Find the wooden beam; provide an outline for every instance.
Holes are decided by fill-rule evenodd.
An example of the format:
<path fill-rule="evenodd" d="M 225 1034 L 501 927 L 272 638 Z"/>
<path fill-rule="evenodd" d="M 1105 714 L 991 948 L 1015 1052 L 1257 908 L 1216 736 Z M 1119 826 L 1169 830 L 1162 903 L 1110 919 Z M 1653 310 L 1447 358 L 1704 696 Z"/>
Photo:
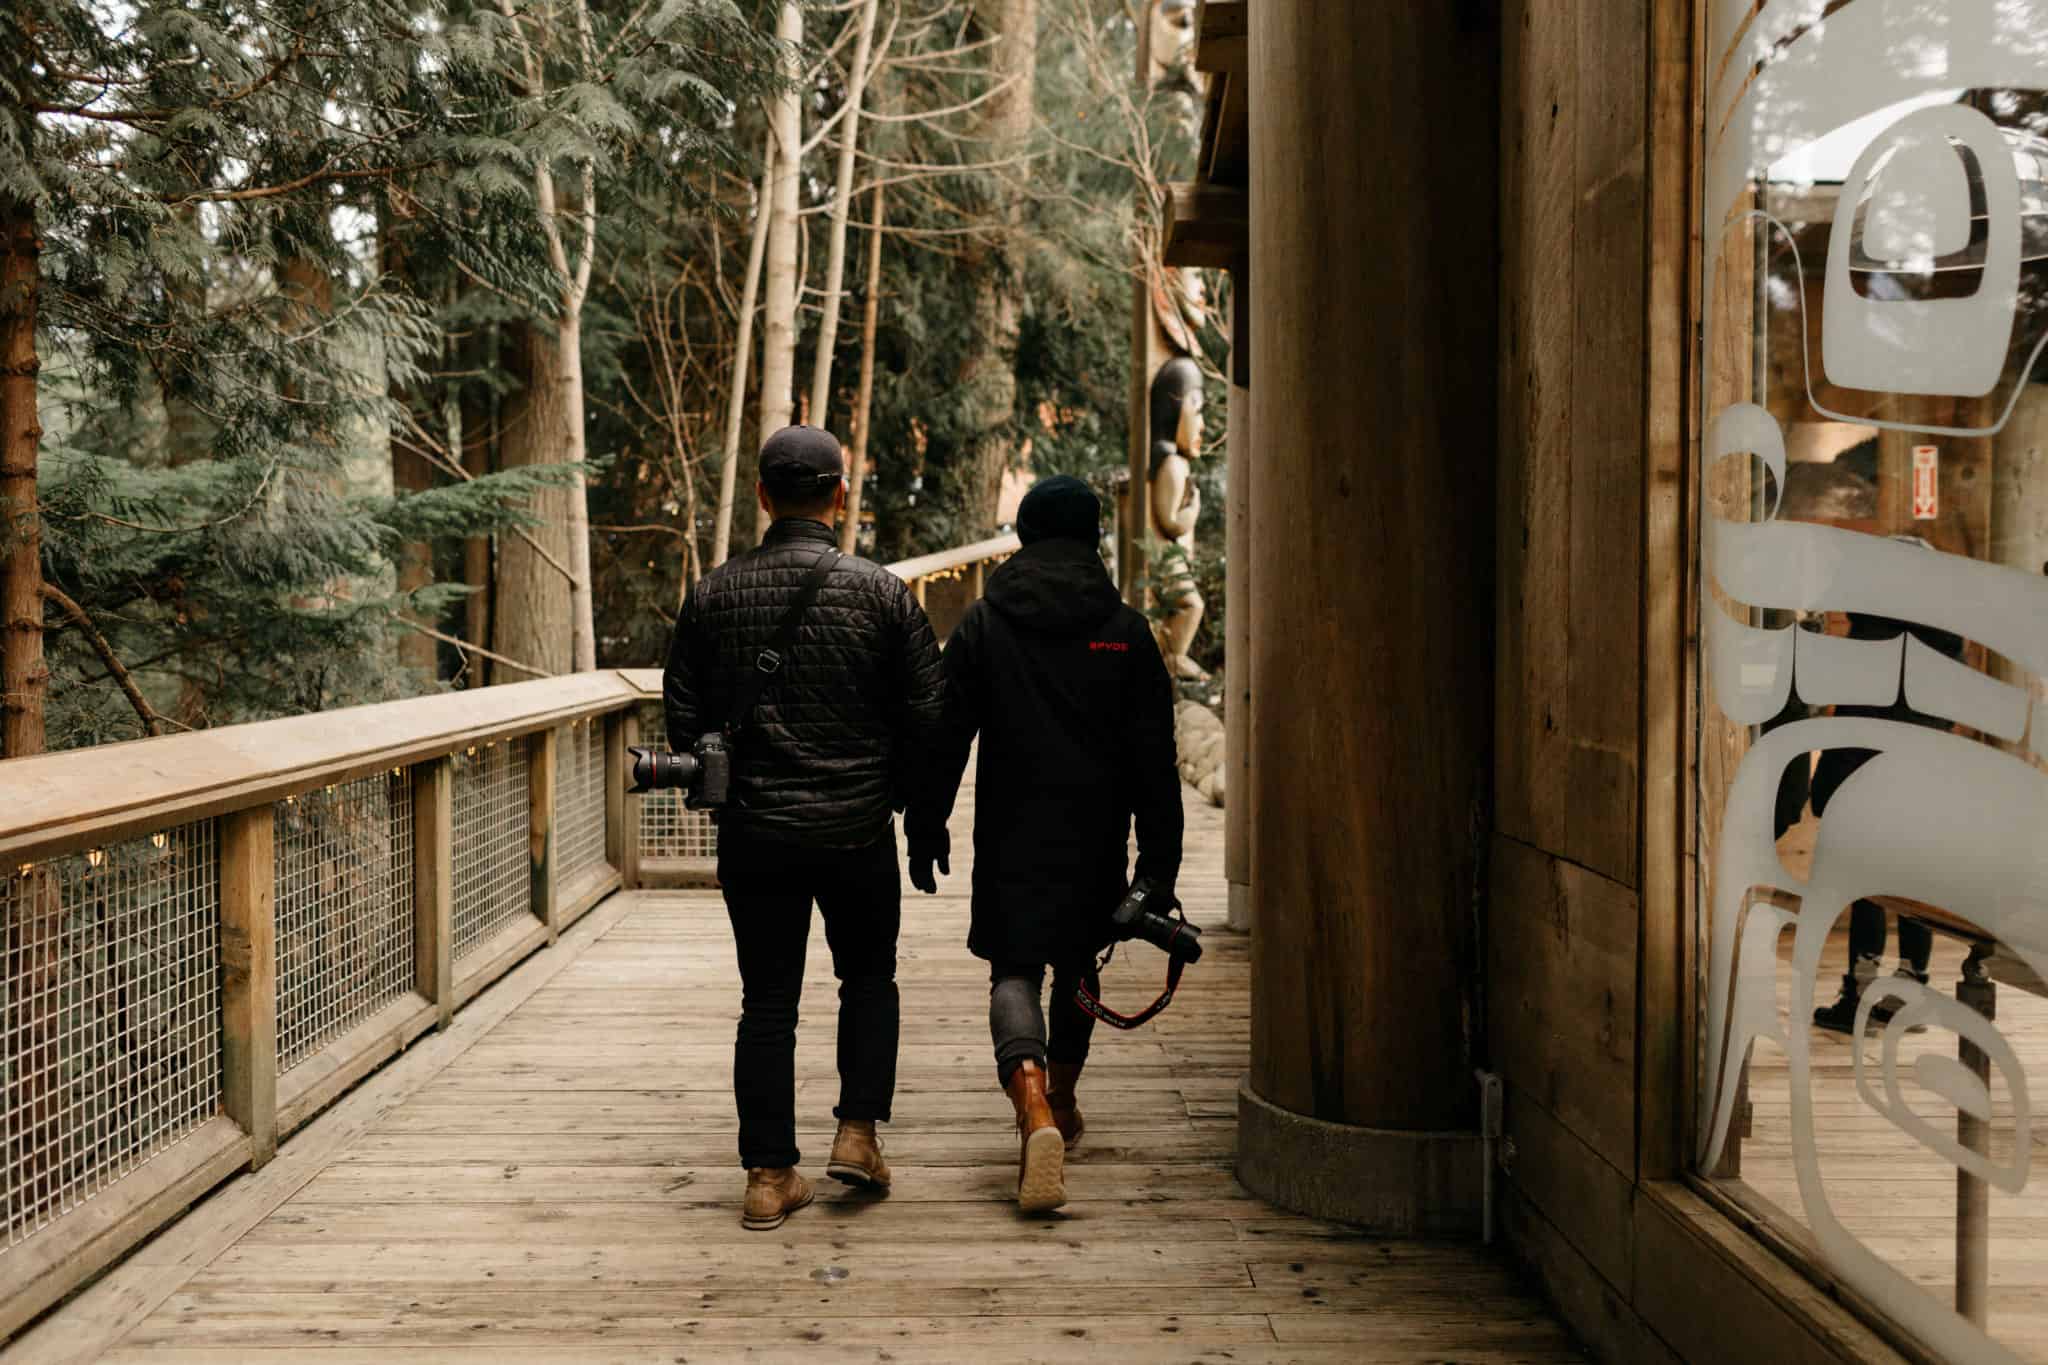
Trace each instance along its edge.
<path fill-rule="evenodd" d="M 605 845 L 606 862 L 622 874 L 627 867 L 626 848 L 629 843 L 625 791 L 630 773 L 626 751 L 626 722 L 631 708 L 604 715 Z"/>
<path fill-rule="evenodd" d="M 1245 189 L 1249 179 L 1249 138 L 1248 76 L 1239 73 L 1217 75 L 1212 82 L 1210 102 L 1206 111 L 1201 148 L 1202 178 L 1215 185 Z"/>
<path fill-rule="evenodd" d="M 612 790 L 621 797 L 616 827 L 618 840 L 615 865 L 620 873 L 622 890 L 636 889 L 640 884 L 641 809 L 643 798 L 627 792 L 630 758 L 624 750 L 641 742 L 637 707 L 618 713 L 618 725 L 608 736 L 608 755 L 613 755 L 609 762 Z"/>
<path fill-rule="evenodd" d="M 250 1137 L 249 1166 L 253 1171 L 274 1157 L 277 1145 L 277 1041 L 274 807 L 267 803 L 228 815 L 220 825 L 221 949 L 223 957 L 223 1107 Z"/>
<path fill-rule="evenodd" d="M 420 994 L 438 1007 L 438 1026 L 444 1029 L 452 1022 L 454 1003 L 452 948 L 452 908 L 453 862 L 452 852 L 453 792 L 451 759 L 445 755 L 413 765 L 415 846 L 415 985 Z"/>
<path fill-rule="evenodd" d="M 1168 186 L 1166 213 L 1164 259 L 1168 265 L 1183 267 L 1230 268 L 1241 263 L 1248 253 L 1249 198 L 1243 191 L 1206 184 L 1177 183 Z"/>
<path fill-rule="evenodd" d="M 1248 37 L 1246 0 L 1201 0 L 1196 20 L 1195 67 L 1198 71 L 1243 73 L 1248 67 Z"/>
<path fill-rule="evenodd" d="M 529 760 L 530 848 L 530 903 L 533 913 L 547 926 L 547 943 L 555 943 L 559 931 L 558 908 L 554 882 L 554 814 L 557 782 L 558 730 L 549 727 L 528 737 Z"/>

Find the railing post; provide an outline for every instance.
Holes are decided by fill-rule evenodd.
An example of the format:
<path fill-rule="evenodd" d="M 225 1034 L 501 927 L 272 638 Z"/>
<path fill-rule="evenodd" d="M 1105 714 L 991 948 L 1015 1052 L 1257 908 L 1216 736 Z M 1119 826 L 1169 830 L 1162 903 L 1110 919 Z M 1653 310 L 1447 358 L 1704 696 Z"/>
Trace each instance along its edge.
<path fill-rule="evenodd" d="M 622 889 L 630 890 L 639 887 L 639 846 L 640 798 L 627 795 L 629 773 L 627 747 L 638 742 L 638 709 L 629 706 L 607 717 L 606 742 L 606 831 L 608 859 L 620 874 Z"/>
<path fill-rule="evenodd" d="M 966 600 L 969 604 L 982 598 L 984 594 L 984 581 L 986 560 L 975 560 L 967 568 L 967 589 Z"/>
<path fill-rule="evenodd" d="M 251 1136 L 250 1169 L 260 1168 L 274 1156 L 277 1146 L 277 1036 L 274 808 L 269 803 L 227 815 L 221 826 L 221 949 L 223 956 L 223 1102 L 227 1113 Z"/>
<path fill-rule="evenodd" d="M 453 774 L 451 758 L 445 756 L 420 762 L 412 767 L 415 834 L 415 979 L 418 992 L 438 1007 L 438 1026 L 445 1029 L 452 1020 L 454 997 L 452 946 L 452 864 Z"/>
<path fill-rule="evenodd" d="M 914 580 L 911 585 L 914 597 L 921 608 L 926 606 L 926 579 L 921 577 Z"/>
<path fill-rule="evenodd" d="M 559 911 L 553 876 L 554 848 L 553 818 L 557 783 L 558 731 L 551 726 L 528 737 L 530 821 L 530 902 L 533 913 L 547 926 L 549 945 L 556 943 L 559 931 Z"/>

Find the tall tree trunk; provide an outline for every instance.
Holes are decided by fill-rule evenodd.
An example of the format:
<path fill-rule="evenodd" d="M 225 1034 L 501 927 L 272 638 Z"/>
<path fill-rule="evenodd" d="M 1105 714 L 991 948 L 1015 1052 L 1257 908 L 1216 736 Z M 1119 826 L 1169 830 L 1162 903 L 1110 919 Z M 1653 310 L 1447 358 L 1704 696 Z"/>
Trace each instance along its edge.
<path fill-rule="evenodd" d="M 493 651 L 551 676 L 567 673 L 572 667 L 570 583 L 566 575 L 571 487 L 549 487 L 536 495 L 534 510 L 541 522 L 527 531 L 532 540 L 511 534 L 500 538 L 493 606 Z M 508 333 L 525 385 L 505 403 L 500 449 L 502 465 L 508 469 L 560 462 L 568 440 L 559 336 L 549 324 L 523 322 L 509 325 Z M 494 662 L 491 680 L 502 683 L 526 680 L 533 675 L 521 669 Z"/>
<path fill-rule="evenodd" d="M 423 433 L 432 429 L 435 415 L 419 407 L 418 396 L 399 384 L 389 384 L 389 395 L 396 408 L 410 415 L 410 420 L 400 422 L 388 437 L 393 489 L 400 494 L 426 491 L 433 486 L 432 467 L 425 456 L 413 448 L 413 426 Z M 410 258 L 399 230 L 400 213 L 389 195 L 379 199 L 379 237 L 385 275 L 411 284 Z M 429 586 L 433 580 L 432 548 L 425 540 L 401 543 L 396 556 L 396 590 L 407 595 Z M 437 646 L 433 638 L 416 631 L 401 630 L 396 644 L 400 666 L 424 672 L 430 678 L 437 674 Z M 414 615 L 407 617 L 431 627 L 437 623 Z"/>
<path fill-rule="evenodd" d="M 844 281 L 846 240 L 859 130 L 879 0 L 866 0 L 858 20 L 860 25 L 848 83 L 828 246 L 828 262 L 819 333 L 816 343 L 809 412 L 815 426 L 829 426 L 830 389 Z"/>
<path fill-rule="evenodd" d="M 719 495 L 715 513 L 712 567 L 722 564 L 729 555 L 748 375 L 752 349 L 753 329 L 768 231 L 772 219 L 769 204 L 777 163 L 777 137 L 772 127 L 767 134 L 762 163 L 762 175 L 738 317 L 720 471 Z"/>
<path fill-rule="evenodd" d="M 801 94 L 794 84 L 800 76 L 804 16 L 798 0 L 784 0 L 777 30 L 777 39 L 785 45 L 785 74 L 793 84 L 768 102 L 769 120 L 778 146 L 768 205 L 771 213 L 765 260 L 764 332 L 758 430 L 763 440 L 792 422 L 797 313 L 799 192 L 801 172 Z"/>
<path fill-rule="evenodd" d="M 963 364 L 961 378 L 973 411 L 970 459 L 969 513 L 986 529 L 995 526 L 1002 482 L 1014 454 L 1013 426 L 1016 397 L 1015 359 L 1020 329 L 1016 247 L 1021 223 L 1019 197 L 1005 194 L 1000 215 L 1002 228 L 995 260 L 975 262 L 975 324 L 970 351 Z M 1000 34 L 991 51 L 991 78 L 1004 88 L 983 106 L 982 134 L 991 159 L 1015 157 L 1025 150 L 1033 127 L 1038 0 L 980 0 L 978 8 L 986 27 Z"/>
<path fill-rule="evenodd" d="M 463 468 L 474 477 L 493 472 L 492 449 L 496 436 L 495 397 L 474 383 L 463 385 L 458 403 L 459 443 Z M 465 600 L 464 639 L 478 649 L 493 649 L 489 631 L 492 608 L 492 538 L 486 535 L 467 537 L 463 545 L 463 580 L 473 590 Z M 472 653 L 467 659 L 466 686 L 482 686 L 487 676 L 484 656 Z M 503 351 L 495 342 L 497 330 L 494 326 L 485 331 L 483 345 L 490 364 L 501 363 Z"/>
<path fill-rule="evenodd" d="M 575 478 L 569 489 L 564 530 L 570 581 L 570 629 L 572 662 L 575 671 L 594 671 L 596 665 L 587 485 L 583 468 L 586 457 L 586 434 L 583 363 L 581 353 L 581 300 L 579 296 L 558 322 L 556 331 L 562 427 L 565 435 L 565 458 L 576 467 Z"/>
<path fill-rule="evenodd" d="M 849 488 L 844 522 L 839 533 L 842 553 L 853 554 L 858 536 L 869 445 L 879 300 L 882 283 L 881 250 L 884 234 L 884 188 L 878 184 L 873 191 L 873 225 L 869 235 L 859 385 L 849 458 Z"/>
<path fill-rule="evenodd" d="M 43 648 L 43 611 L 38 494 L 38 457 L 41 432 L 37 407 L 38 369 L 36 338 L 40 246 L 33 203 L 0 194 L 0 236 L 6 254 L 0 260 L 0 759 L 41 753 L 45 746 L 44 708 L 49 678 Z"/>

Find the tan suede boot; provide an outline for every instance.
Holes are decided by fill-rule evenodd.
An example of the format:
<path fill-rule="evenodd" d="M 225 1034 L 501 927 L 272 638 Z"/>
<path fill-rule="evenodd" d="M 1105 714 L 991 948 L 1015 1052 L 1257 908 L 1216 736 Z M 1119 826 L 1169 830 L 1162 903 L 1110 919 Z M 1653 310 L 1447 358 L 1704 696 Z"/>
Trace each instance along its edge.
<path fill-rule="evenodd" d="M 1066 1202 L 1063 1172 L 1064 1144 L 1046 1101 L 1045 1072 L 1033 1061 L 1025 1061 L 1016 1068 L 1006 1088 L 1015 1109 L 1020 1142 L 1018 1200 L 1020 1210 L 1029 1214 L 1056 1209 Z"/>
<path fill-rule="evenodd" d="M 891 1173 L 882 1156 L 881 1145 L 874 1121 L 846 1120 L 839 1123 L 827 1169 L 827 1175 L 843 1182 L 873 1191 L 884 1191 L 890 1187 Z"/>
<path fill-rule="evenodd" d="M 812 1202 L 815 1194 L 810 1183 L 792 1168 L 749 1168 L 741 1225 L 748 1230 L 770 1230 L 780 1226 L 790 1213 Z"/>
<path fill-rule="evenodd" d="M 1051 1062 L 1049 1066 L 1046 1098 L 1052 1117 L 1062 1136 L 1065 1148 L 1072 1151 L 1085 1131 L 1085 1122 L 1076 1100 L 1075 1089 L 1083 1067 L 1082 1063 Z"/>

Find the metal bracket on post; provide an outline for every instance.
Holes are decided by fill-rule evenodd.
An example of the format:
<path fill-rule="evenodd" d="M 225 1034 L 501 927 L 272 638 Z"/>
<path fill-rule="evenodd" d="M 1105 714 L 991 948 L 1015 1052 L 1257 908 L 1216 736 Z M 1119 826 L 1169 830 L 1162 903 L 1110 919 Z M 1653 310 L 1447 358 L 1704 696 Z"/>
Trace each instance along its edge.
<path fill-rule="evenodd" d="M 1480 1087 L 1480 1119 L 1483 1159 L 1482 1208 L 1482 1241 L 1489 1246 L 1494 1240 L 1495 1216 L 1495 1176 L 1496 1148 L 1504 1133 L 1504 1087 L 1501 1075 L 1481 1069 L 1474 1073 Z"/>

